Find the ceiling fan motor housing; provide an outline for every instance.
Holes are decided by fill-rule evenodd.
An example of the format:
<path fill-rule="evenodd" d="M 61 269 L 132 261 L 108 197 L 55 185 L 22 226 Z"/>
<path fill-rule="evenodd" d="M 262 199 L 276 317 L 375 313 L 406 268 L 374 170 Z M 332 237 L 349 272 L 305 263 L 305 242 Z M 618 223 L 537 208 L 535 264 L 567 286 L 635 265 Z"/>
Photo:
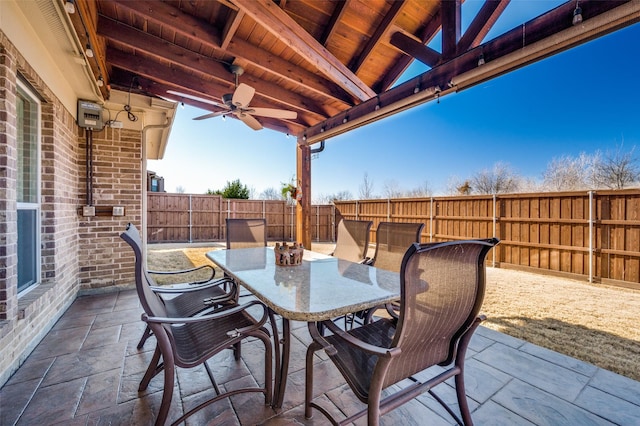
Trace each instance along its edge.
<path fill-rule="evenodd" d="M 231 93 L 227 93 L 229 94 L 225 94 L 222 96 L 222 100 L 224 104 L 230 107 L 232 107 L 233 103 L 232 102 L 233 94 Z"/>

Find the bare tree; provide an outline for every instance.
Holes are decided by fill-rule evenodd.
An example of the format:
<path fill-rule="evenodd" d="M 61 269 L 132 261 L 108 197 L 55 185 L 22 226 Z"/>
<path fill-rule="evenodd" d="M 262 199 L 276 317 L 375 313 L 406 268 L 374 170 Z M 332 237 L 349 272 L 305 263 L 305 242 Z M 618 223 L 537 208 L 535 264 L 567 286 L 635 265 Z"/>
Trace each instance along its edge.
<path fill-rule="evenodd" d="M 277 188 L 270 187 L 261 192 L 260 197 L 260 199 L 267 200 L 283 200 L 282 194 L 280 190 L 276 189 Z"/>
<path fill-rule="evenodd" d="M 638 166 L 638 161 L 634 154 L 635 147 L 627 152 L 623 152 L 621 145 L 612 151 L 609 151 L 599 159 L 594 166 L 594 173 L 593 177 L 594 183 L 598 188 L 604 187 L 612 189 L 622 189 L 629 186 L 638 180 L 640 174 L 640 170 Z"/>
<path fill-rule="evenodd" d="M 469 195 L 471 194 L 473 189 L 469 181 L 470 180 L 466 180 L 456 188 L 456 193 L 459 195 Z"/>
<path fill-rule="evenodd" d="M 176 187 L 175 193 L 184 194 L 186 191 L 184 187 L 180 185 Z"/>
<path fill-rule="evenodd" d="M 591 184 L 594 166 L 598 160 L 598 155 L 589 155 L 582 153 L 577 157 L 573 157 L 566 155 L 554 158 L 547 164 L 547 167 L 543 174 L 543 189 L 550 191 L 567 191 L 587 189 Z"/>
<path fill-rule="evenodd" d="M 494 165 L 492 169 L 485 169 L 475 174 L 471 180 L 471 184 L 474 193 L 481 194 L 492 194 L 518 192 L 519 186 L 520 176 L 516 174 L 508 164 L 499 162 Z"/>
<path fill-rule="evenodd" d="M 320 194 L 314 201 L 314 203 L 321 204 L 330 204 L 334 201 L 338 201 L 353 200 L 354 198 L 352 193 L 348 190 L 344 190 L 333 194 Z"/>
<path fill-rule="evenodd" d="M 403 192 L 400 188 L 399 184 L 396 180 L 390 179 L 392 180 L 387 180 L 384 184 L 383 193 L 385 198 L 398 198 L 403 196 Z"/>
<path fill-rule="evenodd" d="M 426 179 L 422 184 L 408 191 L 407 190 L 406 196 L 411 197 L 429 197 L 433 195 L 433 192 L 428 181 Z"/>
<path fill-rule="evenodd" d="M 373 190 L 374 186 L 373 180 L 369 178 L 368 173 L 365 172 L 362 183 L 359 187 L 359 199 L 370 199 L 374 198 Z"/>
<path fill-rule="evenodd" d="M 446 184 L 446 188 L 445 190 L 447 195 L 467 195 L 471 193 L 471 188 L 470 184 L 468 180 L 462 180 L 459 176 L 451 175 L 448 179 Z M 466 186 L 469 190 L 466 192 L 461 192 L 459 188 Z"/>

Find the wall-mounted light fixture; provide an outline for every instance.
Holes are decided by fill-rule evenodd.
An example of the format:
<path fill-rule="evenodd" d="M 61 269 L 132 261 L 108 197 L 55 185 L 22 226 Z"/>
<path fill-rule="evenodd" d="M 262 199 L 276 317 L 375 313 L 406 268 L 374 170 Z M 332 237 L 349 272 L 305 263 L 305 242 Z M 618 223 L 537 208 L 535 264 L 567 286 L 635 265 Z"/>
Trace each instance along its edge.
<path fill-rule="evenodd" d="M 69 14 L 74 14 L 75 12 L 75 6 L 73 0 L 66 0 L 64 7 L 65 11 Z"/>
<path fill-rule="evenodd" d="M 478 60 L 478 66 L 480 66 L 485 65 L 485 61 L 483 53 L 481 53 Z"/>
<path fill-rule="evenodd" d="M 573 25 L 577 25 L 581 23 L 583 20 L 582 14 L 582 10 L 579 5 L 577 0 L 576 3 L 576 7 L 573 12 L 573 19 L 572 21 Z"/>
<path fill-rule="evenodd" d="M 94 53 L 91 47 L 91 45 L 89 42 L 86 44 L 86 48 L 85 53 L 88 58 L 92 58 L 94 57 Z"/>

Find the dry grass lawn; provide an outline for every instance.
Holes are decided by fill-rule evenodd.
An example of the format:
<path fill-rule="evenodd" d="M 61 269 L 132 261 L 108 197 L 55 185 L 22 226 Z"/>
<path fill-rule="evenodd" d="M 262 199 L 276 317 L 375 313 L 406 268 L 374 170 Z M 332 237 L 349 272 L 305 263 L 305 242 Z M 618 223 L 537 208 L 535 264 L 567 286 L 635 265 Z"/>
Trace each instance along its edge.
<path fill-rule="evenodd" d="M 487 289 L 482 311 L 488 318 L 484 325 L 504 333 L 593 364 L 640 381 L 640 329 L 638 325 L 640 309 L 640 291 L 595 284 L 544 275 L 487 267 Z M 148 268 L 161 270 L 182 269 L 208 263 L 205 253 L 213 249 L 209 248 L 188 248 L 165 250 L 149 249 Z"/>

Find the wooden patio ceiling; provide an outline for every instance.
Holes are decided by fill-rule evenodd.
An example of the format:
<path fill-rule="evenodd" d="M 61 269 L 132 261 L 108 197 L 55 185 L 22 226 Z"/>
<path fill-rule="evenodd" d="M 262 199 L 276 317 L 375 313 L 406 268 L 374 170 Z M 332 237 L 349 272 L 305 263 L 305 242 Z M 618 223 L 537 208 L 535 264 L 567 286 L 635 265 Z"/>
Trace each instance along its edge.
<path fill-rule="evenodd" d="M 302 144 L 311 144 L 379 118 L 478 83 L 636 22 L 640 21 L 639 1 L 570 1 L 488 42 L 483 39 L 508 5 L 509 0 L 486 0 L 463 34 L 461 27 L 462 0 L 177 0 L 155 1 L 105 0 L 75 0 L 76 12 L 70 17 L 82 42 L 91 44 L 96 60 L 90 62 L 95 76 L 106 83 L 101 89 L 106 100 L 112 88 L 171 99 L 215 112 L 224 111 L 220 97 L 235 90 L 235 81 L 229 67 L 239 65 L 245 70 L 238 80 L 257 90 L 250 106 L 291 110 L 297 113 L 296 119 L 256 117 L 264 127 L 295 135 Z M 429 66 L 429 71 L 398 86 L 391 88 L 415 57 Z M 577 3 L 581 9 L 583 21 L 575 26 L 572 22 Z M 426 47 L 439 33 L 442 41 L 440 50 Z"/>

